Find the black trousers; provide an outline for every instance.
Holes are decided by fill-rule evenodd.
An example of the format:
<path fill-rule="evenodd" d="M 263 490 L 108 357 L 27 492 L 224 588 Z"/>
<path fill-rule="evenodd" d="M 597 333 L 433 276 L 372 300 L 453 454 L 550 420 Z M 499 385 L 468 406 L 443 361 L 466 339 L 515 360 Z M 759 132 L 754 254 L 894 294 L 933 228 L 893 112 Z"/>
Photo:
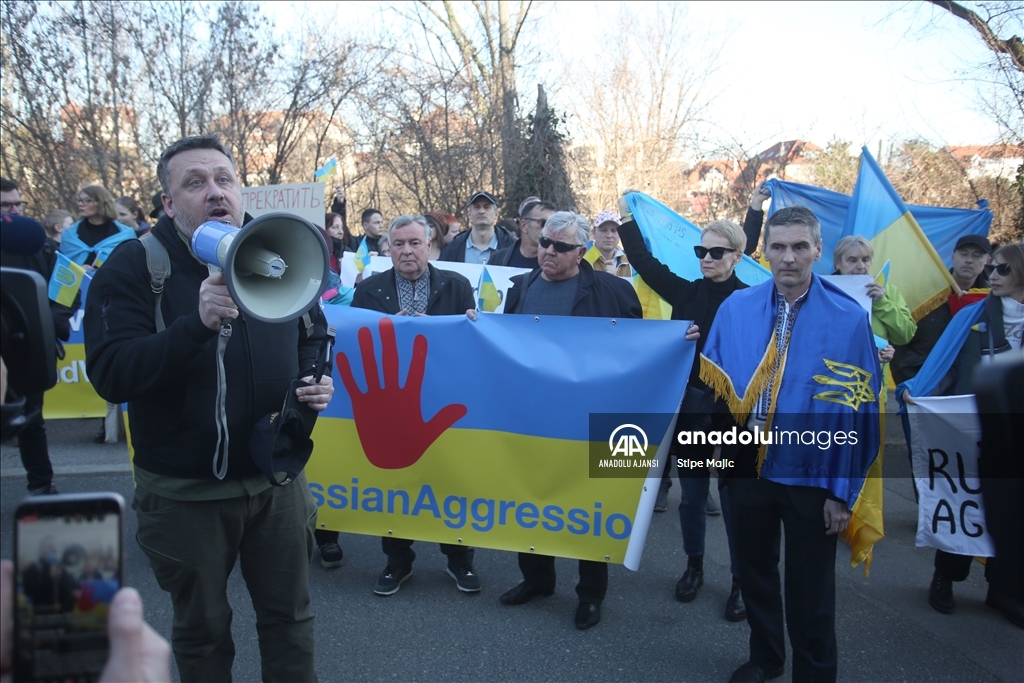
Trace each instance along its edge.
<path fill-rule="evenodd" d="M 781 528 L 785 527 L 785 620 L 793 652 L 793 681 L 835 681 L 837 676 L 837 651 L 835 631 L 835 562 L 838 536 L 826 536 L 823 512 L 826 495 L 825 489 L 783 485 L 763 479 L 735 478 L 728 481 L 729 495 L 738 558 L 739 580 L 747 610 L 747 618 L 750 629 L 750 662 L 770 671 L 782 666 L 785 660 L 783 596 L 779 570 Z"/>
<path fill-rule="evenodd" d="M 388 564 L 393 567 L 411 567 L 416 555 L 412 548 L 413 540 L 388 537 L 381 537 L 382 549 L 388 558 Z M 449 565 L 455 567 L 473 564 L 474 551 L 471 547 L 440 543 L 440 550 L 447 557 Z"/>
<path fill-rule="evenodd" d="M 968 578 L 973 557 L 971 556 L 950 553 L 942 550 L 936 549 L 934 564 L 936 570 L 951 580 L 957 582 L 963 581 Z"/>
<path fill-rule="evenodd" d="M 606 595 L 608 582 L 608 563 L 579 560 L 579 581 L 575 589 L 580 602 L 600 605 Z M 546 589 L 554 589 L 556 584 L 555 557 L 528 553 L 518 553 L 518 562 L 525 581 Z"/>
<path fill-rule="evenodd" d="M 44 420 L 42 414 L 43 396 L 42 392 L 25 395 L 25 416 L 31 416 L 27 423 L 18 434 L 18 442 L 21 460 L 27 474 L 27 487 L 30 491 L 49 486 L 52 482 L 53 472 L 48 453 L 48 447 Z"/>

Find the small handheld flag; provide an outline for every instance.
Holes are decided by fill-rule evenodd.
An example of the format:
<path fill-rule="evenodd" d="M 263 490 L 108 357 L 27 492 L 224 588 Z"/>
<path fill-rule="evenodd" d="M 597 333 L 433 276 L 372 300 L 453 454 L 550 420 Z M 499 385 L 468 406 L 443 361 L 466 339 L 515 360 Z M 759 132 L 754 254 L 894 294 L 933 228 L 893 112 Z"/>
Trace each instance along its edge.
<path fill-rule="evenodd" d="M 875 278 L 875 279 L 883 288 L 887 286 L 890 272 L 891 260 L 886 260 L 886 261 Z"/>
<path fill-rule="evenodd" d="M 83 267 L 77 264 L 65 255 L 58 251 L 56 265 L 50 279 L 48 287 L 48 295 L 50 299 L 69 308 L 81 286 L 85 271 Z"/>
<path fill-rule="evenodd" d="M 325 182 L 327 178 L 336 174 L 337 170 L 336 158 L 332 158 L 328 160 L 324 166 L 314 172 L 314 179 L 318 182 Z"/>
<path fill-rule="evenodd" d="M 584 256 L 585 260 L 592 265 L 596 262 L 601 255 L 594 242 L 590 241 L 587 246 L 587 249 Z"/>
<path fill-rule="evenodd" d="M 477 306 L 479 310 L 487 312 L 495 312 L 501 303 L 502 298 L 486 266 L 482 270 L 481 277 L 478 286 L 478 301 Z"/>
<path fill-rule="evenodd" d="M 355 264 L 358 272 L 362 272 L 370 263 L 371 259 L 368 247 L 367 248 L 366 238 L 364 237 L 361 242 L 355 253 Z"/>

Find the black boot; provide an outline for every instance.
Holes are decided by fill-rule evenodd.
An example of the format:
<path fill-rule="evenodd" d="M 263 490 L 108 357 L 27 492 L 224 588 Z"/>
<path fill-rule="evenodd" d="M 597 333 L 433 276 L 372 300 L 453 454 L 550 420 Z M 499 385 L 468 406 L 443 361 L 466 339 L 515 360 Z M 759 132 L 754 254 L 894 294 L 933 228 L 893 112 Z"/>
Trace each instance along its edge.
<path fill-rule="evenodd" d="M 681 602 L 689 602 L 695 599 L 703 582 L 703 570 L 702 565 L 703 555 L 697 556 L 689 557 L 687 570 L 678 582 L 675 591 L 675 598 Z"/>
<path fill-rule="evenodd" d="M 945 614 L 953 614 L 955 607 L 955 603 L 953 595 L 952 580 L 946 577 L 937 570 L 934 573 L 929 592 L 929 605 L 939 612 Z"/>
<path fill-rule="evenodd" d="M 746 614 L 745 604 L 743 600 L 741 591 L 737 579 L 733 576 L 731 591 L 726 603 L 724 616 L 726 620 L 732 622 L 739 622 L 745 620 Z"/>

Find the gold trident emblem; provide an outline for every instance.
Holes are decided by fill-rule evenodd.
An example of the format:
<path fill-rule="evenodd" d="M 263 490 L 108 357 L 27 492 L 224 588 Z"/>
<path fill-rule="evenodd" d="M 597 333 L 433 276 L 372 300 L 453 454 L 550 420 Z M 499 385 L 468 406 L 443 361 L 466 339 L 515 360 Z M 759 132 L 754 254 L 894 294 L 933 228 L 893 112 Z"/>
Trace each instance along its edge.
<path fill-rule="evenodd" d="M 841 377 L 848 378 L 847 381 L 824 375 L 814 375 L 813 379 L 818 383 L 842 387 L 843 391 L 827 391 L 814 395 L 814 399 L 832 402 L 847 406 L 857 411 L 862 403 L 872 403 L 877 399 L 869 383 L 873 375 L 856 366 L 826 359 L 822 359 L 829 370 Z"/>

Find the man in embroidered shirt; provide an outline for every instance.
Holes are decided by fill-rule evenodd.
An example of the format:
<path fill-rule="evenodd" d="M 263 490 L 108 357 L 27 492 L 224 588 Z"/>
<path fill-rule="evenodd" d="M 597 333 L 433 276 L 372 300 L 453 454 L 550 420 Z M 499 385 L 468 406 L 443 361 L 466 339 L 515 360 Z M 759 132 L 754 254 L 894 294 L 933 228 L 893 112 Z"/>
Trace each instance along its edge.
<path fill-rule="evenodd" d="M 738 556 L 739 576 L 751 629 L 749 661 L 733 673 L 730 682 L 763 681 L 783 675 L 785 658 L 783 606 L 778 565 L 781 525 L 785 525 L 786 558 L 785 612 L 793 653 L 793 680 L 835 681 L 837 673 L 837 653 L 834 624 L 836 539 L 850 524 L 851 513 L 879 444 L 877 395 L 880 372 L 867 316 L 853 300 L 811 272 L 821 253 L 820 223 L 806 207 L 796 206 L 776 211 L 765 226 L 764 249 L 774 280 L 730 295 L 719 311 L 702 354 L 701 378 L 719 395 L 716 430 L 740 426 L 739 444 L 721 447 L 721 458 L 735 461 L 736 467 L 726 473 Z M 828 446 L 785 440 L 768 446 L 755 435 L 789 429 L 830 434 Z M 832 435 L 852 428 L 860 433 L 857 445 L 832 443 Z"/>
<path fill-rule="evenodd" d="M 430 236 L 430 229 L 424 217 L 406 215 L 393 219 L 386 233 L 391 243 L 393 268 L 368 278 L 357 286 L 351 306 L 396 315 L 461 315 L 476 307 L 472 284 L 460 274 L 435 268 L 428 263 Z M 412 576 L 412 565 L 416 555 L 412 548 L 413 540 L 388 537 L 382 537 L 382 549 L 388 560 L 373 589 L 376 595 L 388 596 L 398 592 L 403 582 Z M 447 573 L 454 579 L 458 590 L 469 593 L 480 592 L 480 581 L 473 567 L 473 549 L 467 546 L 441 543 L 441 551 L 447 558 Z M 321 543 L 332 542 L 327 533 L 334 533 L 333 542 L 337 542 L 337 532 L 321 532 Z"/>

